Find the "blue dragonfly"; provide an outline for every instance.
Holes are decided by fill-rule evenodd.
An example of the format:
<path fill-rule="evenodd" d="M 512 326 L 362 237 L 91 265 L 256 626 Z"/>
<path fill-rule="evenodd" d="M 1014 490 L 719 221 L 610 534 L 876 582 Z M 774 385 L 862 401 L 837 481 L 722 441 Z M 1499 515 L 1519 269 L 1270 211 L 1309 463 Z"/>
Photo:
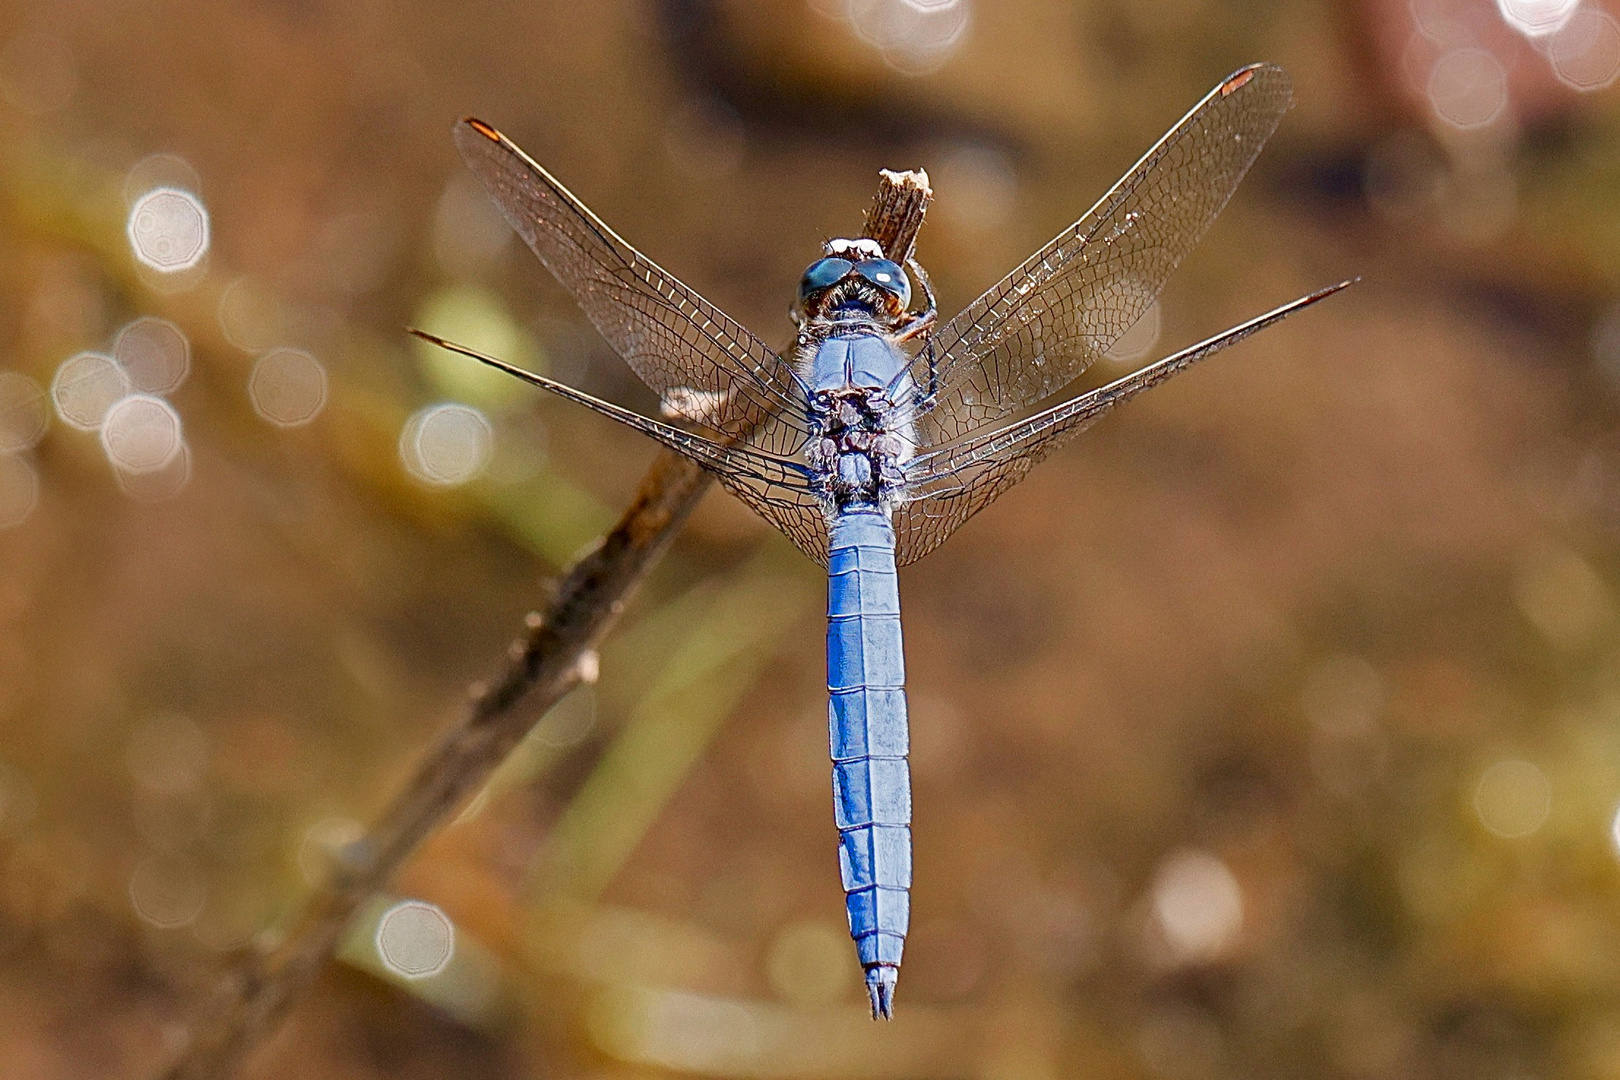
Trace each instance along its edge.
<path fill-rule="evenodd" d="M 1093 390 L 1066 395 L 1066 389 L 1146 312 L 1166 280 L 1216 217 L 1292 102 L 1290 81 L 1281 67 L 1257 63 L 1224 79 L 1132 167 L 1092 209 L 951 320 L 938 324 L 933 288 L 911 251 L 886 254 L 873 239 L 832 239 L 802 277 L 794 312 L 797 338 L 783 356 L 627 243 L 493 127 L 470 118 L 455 127 L 457 147 L 505 216 L 622 358 L 660 396 L 665 420 L 650 418 L 425 332 L 414 332 L 642 432 L 700 465 L 829 572 L 827 677 L 835 815 L 849 926 L 865 976 L 873 1017 L 890 1018 L 908 921 L 912 872 L 907 722 L 897 568 L 924 555 L 1113 406 L 1351 283 L 1324 288 Z"/>

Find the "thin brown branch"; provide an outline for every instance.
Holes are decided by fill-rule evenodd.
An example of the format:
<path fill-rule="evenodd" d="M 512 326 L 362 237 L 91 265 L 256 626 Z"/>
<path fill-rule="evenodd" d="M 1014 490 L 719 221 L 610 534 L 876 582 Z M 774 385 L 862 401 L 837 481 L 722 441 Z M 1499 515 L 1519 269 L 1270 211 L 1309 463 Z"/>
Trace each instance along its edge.
<path fill-rule="evenodd" d="M 932 192 L 926 170 L 900 171 L 884 170 L 880 171 L 880 189 L 867 215 L 863 236 L 878 240 L 890 258 L 902 264 L 911 256 Z"/>
<path fill-rule="evenodd" d="M 649 571 L 709 486 L 712 477 L 685 458 L 665 450 L 658 455 L 625 513 L 601 543 L 565 574 L 544 613 L 529 616 L 524 634 L 513 644 L 497 678 L 474 688 L 466 711 L 437 742 L 402 789 L 327 883 L 318 888 L 280 946 L 248 958 L 220 985 L 191 1042 L 162 1074 L 164 1080 L 224 1080 L 267 1037 L 332 957 L 356 911 L 386 884 L 410 854 L 488 780 L 492 773 L 543 714 L 579 683 L 586 659 L 610 629 L 631 593 Z M 909 254 L 930 198 L 925 174 L 885 172 L 863 235 L 879 240 L 889 257 L 901 262 Z"/>

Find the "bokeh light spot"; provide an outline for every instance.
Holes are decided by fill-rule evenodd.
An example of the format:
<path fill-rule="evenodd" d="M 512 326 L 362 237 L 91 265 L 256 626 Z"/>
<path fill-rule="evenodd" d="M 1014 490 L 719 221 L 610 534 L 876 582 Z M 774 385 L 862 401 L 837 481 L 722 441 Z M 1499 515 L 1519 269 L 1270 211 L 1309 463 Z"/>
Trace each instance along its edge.
<path fill-rule="evenodd" d="M 587 684 L 578 687 L 549 710 L 533 730 L 532 737 L 545 746 L 560 749 L 577 744 L 593 729 L 597 716 L 597 705 L 594 687 Z"/>
<path fill-rule="evenodd" d="M 1178 959 L 1195 962 L 1217 959 L 1231 949 L 1241 929 L 1243 918 L 1242 892 L 1237 880 L 1222 860 L 1208 852 L 1189 850 L 1175 853 L 1164 860 L 1155 876 L 1151 891 L 1152 909 L 1164 940 Z"/>
<path fill-rule="evenodd" d="M 249 392 L 255 411 L 264 419 L 279 426 L 292 427 L 308 424 L 318 416 L 326 404 L 328 382 L 325 367 L 307 351 L 285 347 L 271 350 L 256 362 L 249 380 Z"/>
<path fill-rule="evenodd" d="M 938 213 L 946 224 L 972 234 L 985 234 L 1004 226 L 1017 203 L 1018 174 L 1014 164 L 1002 149 L 987 142 L 960 142 L 944 146 L 928 156 L 937 163 L 927 170 L 935 180 L 935 189 L 950 192 L 950 197 L 930 207 L 930 213 Z"/>
<path fill-rule="evenodd" d="M 125 751 L 125 765 L 133 779 L 145 789 L 161 795 L 180 795 L 198 788 L 208 757 L 208 740 L 195 722 L 181 714 L 165 713 L 150 717 L 133 732 Z"/>
<path fill-rule="evenodd" d="M 545 424 L 536 416 L 524 415 L 519 422 L 502 425 L 495 446 L 489 469 L 489 475 L 499 486 L 512 487 L 532 481 L 545 471 L 549 453 L 549 434 Z"/>
<path fill-rule="evenodd" d="M 1146 312 L 1156 304 L 1156 292 L 1150 284 L 1129 275 L 1120 275 L 1100 285 L 1095 302 L 1086 306 L 1080 313 L 1083 335 L 1106 338 L 1118 334 L 1116 341 L 1127 336 L 1136 325 L 1148 317 Z M 1025 305 L 1017 317 L 1023 322 L 1033 324 L 1032 331 L 1037 334 L 1043 332 L 1045 325 L 1043 318 L 1049 318 L 1040 304 Z M 1118 324 L 1121 312 L 1142 311 L 1135 322 L 1121 334 Z M 1155 331 L 1153 340 L 1142 349 L 1141 356 L 1156 343 L 1157 335 Z M 1042 387 L 1042 395 L 1058 389 L 1056 385 Z M 1139 336 L 1133 340 L 1134 347 L 1141 347 Z M 1151 323 L 1143 332 L 1153 329 Z"/>
<path fill-rule="evenodd" d="M 190 925 L 202 911 L 207 899 L 206 884 L 200 872 L 189 863 L 180 859 L 145 859 L 137 865 L 130 879 L 128 890 L 133 907 L 140 918 L 154 927 L 172 929 Z"/>
<path fill-rule="evenodd" d="M 1564 548 L 1548 546 L 1531 551 L 1520 559 L 1515 571 L 1513 585 L 1515 598 L 1522 613 L 1553 645 L 1567 649 L 1577 649 L 1589 643 L 1597 632 L 1613 619 L 1613 607 L 1608 587 L 1587 562 L 1574 552 Z"/>
<path fill-rule="evenodd" d="M 838 1000 L 853 984 L 854 967 L 849 961 L 850 943 L 847 931 L 835 925 L 812 919 L 790 923 L 774 936 L 765 957 L 768 982 L 779 997 L 801 1006 L 821 1005 Z"/>
<path fill-rule="evenodd" d="M 0 453 L 14 453 L 34 448 L 43 437 L 49 425 L 49 408 L 44 390 L 32 379 L 20 372 L 0 372 Z"/>
<path fill-rule="evenodd" d="M 276 294 L 252 278 L 239 277 L 226 286 L 221 294 L 217 311 L 219 325 L 229 341 L 238 348 L 250 353 L 260 353 L 285 340 L 294 332 L 294 314 Z"/>
<path fill-rule="evenodd" d="M 920 75 L 936 70 L 957 51 L 965 37 L 969 25 L 970 7 L 968 0 L 849 0 L 846 16 L 857 35 L 877 49 L 890 67 L 905 74 Z"/>
<path fill-rule="evenodd" d="M 1562 83 L 1580 92 L 1590 92 L 1611 86 L 1620 74 L 1620 24 L 1606 11 L 1586 7 L 1576 11 L 1548 42 L 1548 54 L 1554 73 Z"/>
<path fill-rule="evenodd" d="M 122 187 L 125 205 L 131 207 L 143 196 L 159 188 L 168 188 L 191 192 L 202 190 L 201 177 L 187 160 L 175 154 L 161 152 L 148 155 L 137 162 L 126 171 Z"/>
<path fill-rule="evenodd" d="M 190 927 L 191 935 L 204 947 L 221 952 L 234 952 L 256 944 L 267 944 L 277 934 L 270 926 L 281 912 L 276 904 L 279 898 L 273 892 L 240 888 L 235 890 L 219 889 L 211 893 L 206 904 Z"/>
<path fill-rule="evenodd" d="M 188 375 L 190 363 L 190 344 L 184 333 L 175 324 L 156 317 L 141 317 L 126 325 L 118 334 L 113 349 L 113 357 L 123 368 L 133 390 L 147 394 L 166 394 L 178 388 Z"/>
<path fill-rule="evenodd" d="M 115 403 L 107 412 L 100 433 L 103 448 L 110 462 L 121 471 L 138 474 L 155 472 L 168 466 L 182 450 L 181 420 L 174 408 L 161 398 L 148 395 L 131 395 Z"/>
<path fill-rule="evenodd" d="M 39 479 L 32 465 L 22 458 L 8 454 L 0 454 L 0 529 L 7 529 L 21 525 L 30 517 L 37 505 L 40 492 Z"/>
<path fill-rule="evenodd" d="M 1532 762 L 1510 759 L 1498 762 L 1486 770 L 1479 780 L 1474 793 L 1474 807 L 1481 822 L 1488 831 L 1502 838 L 1519 838 L 1531 835 L 1540 829 L 1549 815 L 1551 807 L 1551 787 L 1544 773 Z"/>
<path fill-rule="evenodd" d="M 1124 365 L 1136 364 L 1145 358 L 1159 341 L 1162 325 L 1162 313 L 1159 301 L 1154 300 L 1140 318 L 1117 338 L 1105 355 L 1111 361 Z"/>
<path fill-rule="evenodd" d="M 1384 707 L 1385 693 L 1382 677 L 1370 663 L 1359 657 L 1337 653 L 1320 659 L 1307 671 L 1301 691 L 1301 702 L 1304 713 L 1313 725 L 1323 731 L 1352 734 L 1366 732 L 1375 726 Z"/>
<path fill-rule="evenodd" d="M 533 335 L 517 323 L 499 296 L 486 289 L 474 286 L 458 286 L 441 290 L 428 297 L 416 315 L 414 324 L 437 334 L 525 369 L 544 373 L 539 346 Z M 413 346 L 427 376 L 444 396 L 477 404 L 486 408 L 497 408 L 525 398 L 530 393 L 519 380 L 469 358 L 450 352 L 416 338 Z"/>
<path fill-rule="evenodd" d="M 1580 0 L 1497 0 L 1497 6 L 1504 20 L 1516 30 L 1528 36 L 1539 37 L 1553 33 L 1565 25 L 1580 5 Z"/>
<path fill-rule="evenodd" d="M 108 411 L 114 404 L 128 395 L 130 389 L 126 374 L 112 358 L 99 353 L 83 352 L 67 359 L 57 368 L 51 384 L 51 396 L 59 416 L 72 427 L 84 431 L 95 431 L 100 428 Z"/>
<path fill-rule="evenodd" d="M 198 265 L 206 254 L 209 246 L 209 218 L 201 200 L 190 192 L 176 188 L 162 187 L 148 192 L 135 201 L 130 211 L 127 228 L 129 241 L 138 260 L 147 267 L 163 273 L 172 273 L 190 269 Z"/>
<path fill-rule="evenodd" d="M 310 826 L 300 841 L 297 853 L 297 861 L 300 872 L 309 886 L 318 887 L 328 879 L 333 863 L 341 858 L 342 850 L 364 838 L 364 828 L 359 822 L 347 817 L 333 816 L 321 820 Z"/>
<path fill-rule="evenodd" d="M 493 451 L 493 429 L 487 418 L 479 411 L 469 406 L 453 403 L 442 403 L 425 407 L 412 415 L 402 430 L 399 452 L 404 465 L 417 478 L 434 485 L 449 486 L 465 483 L 477 476 L 487 466 Z"/>
<path fill-rule="evenodd" d="M 379 920 L 375 941 L 379 959 L 389 971 L 409 979 L 427 978 L 443 971 L 454 955 L 454 925 L 441 909 L 430 903 L 412 900 L 398 903 L 386 911 Z"/>
<path fill-rule="evenodd" d="M 1497 120 L 1505 110 L 1508 99 L 1507 77 L 1501 62 L 1488 50 L 1477 48 L 1458 48 L 1445 53 L 1438 58 L 1431 69 L 1426 90 L 1432 109 L 1440 119 L 1460 129 L 1472 129 L 1486 126 Z"/>
<path fill-rule="evenodd" d="M 116 470 L 116 476 L 121 490 L 132 499 L 138 502 L 151 503 L 163 502 L 178 496 L 188 485 L 192 476 L 192 453 L 189 445 L 182 439 L 177 453 L 164 467 L 148 472 L 136 473 L 121 468 Z"/>
<path fill-rule="evenodd" d="M 1478 40 L 1485 30 L 1490 19 L 1488 7 L 1469 0 L 1408 0 L 1407 5 L 1414 25 L 1422 36 L 1441 47 L 1450 47 Z"/>

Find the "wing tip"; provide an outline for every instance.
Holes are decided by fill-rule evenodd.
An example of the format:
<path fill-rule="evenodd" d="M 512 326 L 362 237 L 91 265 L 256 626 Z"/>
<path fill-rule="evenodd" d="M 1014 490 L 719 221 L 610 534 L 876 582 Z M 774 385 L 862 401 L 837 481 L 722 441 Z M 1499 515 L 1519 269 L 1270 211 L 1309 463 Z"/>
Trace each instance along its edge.
<path fill-rule="evenodd" d="M 471 129 L 488 140 L 499 143 L 503 141 L 503 137 L 499 131 L 492 126 L 475 117 L 468 117 L 462 119 L 461 124 Z"/>
<path fill-rule="evenodd" d="M 1222 97 L 1226 97 L 1240 89 L 1252 79 L 1262 65 L 1255 64 L 1241 69 L 1225 80 L 1219 88 L 1219 92 Z"/>
<path fill-rule="evenodd" d="M 1224 98 L 1242 89 L 1257 76 L 1263 74 L 1273 75 L 1288 80 L 1286 69 L 1272 62 L 1262 61 L 1246 65 L 1229 75 L 1217 88 L 1217 95 Z"/>
<path fill-rule="evenodd" d="M 1328 297 L 1349 288 L 1362 282 L 1363 276 L 1359 274 L 1334 284 L 1321 288 L 1311 295 L 1311 299 L 1319 299 Z"/>

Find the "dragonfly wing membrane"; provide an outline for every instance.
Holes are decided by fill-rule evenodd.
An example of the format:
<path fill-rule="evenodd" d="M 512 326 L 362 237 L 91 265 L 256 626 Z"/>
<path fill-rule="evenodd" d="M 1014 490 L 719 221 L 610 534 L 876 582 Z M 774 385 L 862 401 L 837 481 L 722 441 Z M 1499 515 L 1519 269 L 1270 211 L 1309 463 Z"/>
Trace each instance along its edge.
<path fill-rule="evenodd" d="M 907 500 L 896 513 L 897 560 L 901 565 L 917 560 L 943 542 L 955 530 L 1023 478 L 1036 463 L 1096 422 L 1110 408 L 1156 385 L 1197 362 L 1351 285 L 1348 281 L 1312 293 L 1109 383 L 1004 427 L 966 438 L 915 457 L 907 466 Z"/>
<path fill-rule="evenodd" d="M 791 453 L 807 430 L 805 397 L 789 365 L 748 330 L 619 237 L 554 178 L 496 130 L 477 120 L 464 120 L 455 126 L 455 141 L 470 170 L 478 177 L 512 226 L 581 307 L 594 326 L 631 367 L 678 414 L 683 414 L 682 402 L 702 401 L 701 415 L 687 417 L 730 438 L 761 440 L 772 452 Z M 771 417 L 779 420 L 768 433 L 763 430 Z"/>
<path fill-rule="evenodd" d="M 1190 111 L 1085 215 L 937 331 L 913 360 L 912 375 L 922 395 L 922 441 L 937 444 L 957 439 L 1049 397 L 1074 380 L 1148 310 L 1167 279 L 1215 219 L 1292 102 L 1290 79 L 1279 66 L 1259 63 L 1232 74 Z"/>
<path fill-rule="evenodd" d="M 720 484 L 767 522 L 779 530 L 804 554 L 825 570 L 829 562 L 829 525 L 824 505 L 808 486 L 783 481 L 780 477 L 762 477 L 752 472 L 714 471 Z"/>
<path fill-rule="evenodd" d="M 825 566 L 828 560 L 828 530 L 823 505 L 813 490 L 805 465 L 743 444 L 728 445 L 647 417 L 480 352 L 417 329 L 411 333 L 445 349 L 473 358 L 593 411 L 648 436 L 695 462 L 769 523 L 783 532 L 810 558 Z"/>

